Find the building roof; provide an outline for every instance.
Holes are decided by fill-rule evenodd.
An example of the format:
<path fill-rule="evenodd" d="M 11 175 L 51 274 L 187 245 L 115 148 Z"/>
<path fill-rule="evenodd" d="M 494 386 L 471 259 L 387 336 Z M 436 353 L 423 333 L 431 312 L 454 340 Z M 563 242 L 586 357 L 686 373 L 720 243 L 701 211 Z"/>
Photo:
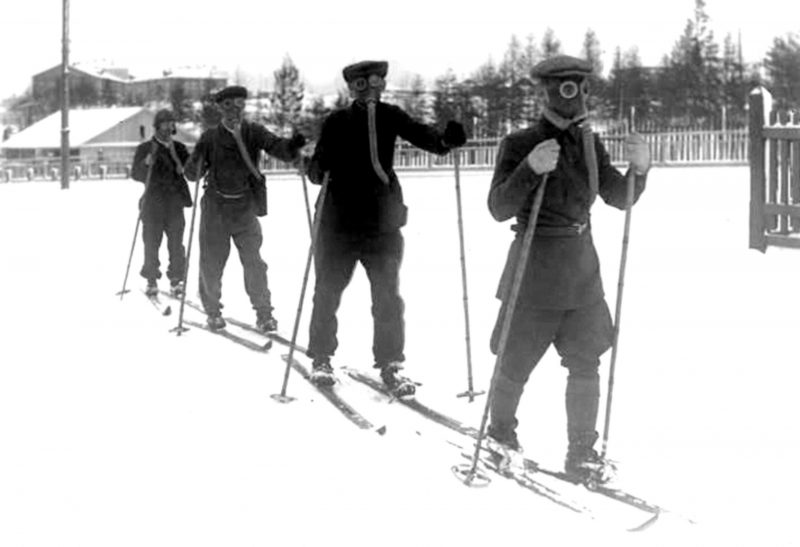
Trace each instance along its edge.
<path fill-rule="evenodd" d="M 125 121 L 146 109 L 138 107 L 129 107 L 84 109 L 69 110 L 69 135 L 71 148 L 78 147 L 90 141 L 114 126 Z M 59 148 L 61 144 L 61 112 L 55 112 L 36 123 L 15 134 L 2 143 L 2 148 Z"/>

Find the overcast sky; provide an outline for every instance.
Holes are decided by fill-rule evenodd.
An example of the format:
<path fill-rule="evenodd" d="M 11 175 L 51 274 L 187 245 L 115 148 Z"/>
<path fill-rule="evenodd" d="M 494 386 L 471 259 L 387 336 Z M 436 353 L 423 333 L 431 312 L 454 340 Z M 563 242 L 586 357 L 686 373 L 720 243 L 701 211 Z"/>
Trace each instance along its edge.
<path fill-rule="evenodd" d="M 178 0 L 139 0 L 127 4 L 105 0 L 70 0 L 70 59 L 74 62 L 104 61 L 106 65 L 129 67 L 134 75 L 183 65 L 213 65 L 233 75 L 237 69 L 251 75 L 264 74 L 263 82 L 271 82 L 271 75 L 288 53 L 300 70 L 302 76 L 311 89 L 337 87 L 342 66 L 368 57 L 390 61 L 390 80 L 406 73 L 419 73 L 429 81 L 451 69 L 462 78 L 490 58 L 500 60 L 513 34 L 522 39 L 531 34 L 539 44 L 546 28 L 552 28 L 567 54 L 578 54 L 586 30 L 591 27 L 598 36 L 608 69 L 616 46 L 626 50 L 637 45 L 644 64 L 658 64 L 662 56 L 670 51 L 693 13 L 694 0 L 564 0 L 556 2 L 509 0 L 470 1 L 466 0 L 398 0 L 391 2 L 352 0 L 307 0 L 303 2 L 228 0 L 221 2 L 189 2 Z M 62 7 L 61 0 L 22 0 L 3 7 L 0 22 L 0 98 L 25 91 L 33 74 L 61 63 Z M 794 0 L 765 0 L 742 2 L 707 0 L 706 9 L 719 44 L 727 33 L 741 33 L 746 61 L 761 60 L 775 37 L 800 31 L 800 3 Z"/>

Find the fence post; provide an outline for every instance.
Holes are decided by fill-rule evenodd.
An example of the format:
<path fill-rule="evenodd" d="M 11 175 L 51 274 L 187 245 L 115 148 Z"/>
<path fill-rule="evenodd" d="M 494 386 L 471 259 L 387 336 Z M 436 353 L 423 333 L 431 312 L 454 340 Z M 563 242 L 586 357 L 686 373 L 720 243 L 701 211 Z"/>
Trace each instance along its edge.
<path fill-rule="evenodd" d="M 766 201 L 765 156 L 765 140 L 762 133 L 765 124 L 766 104 L 771 102 L 771 96 L 764 87 L 758 86 L 749 95 L 749 152 L 750 174 L 750 201 L 749 224 L 749 248 L 765 252 L 767 246 L 765 232 L 764 206 Z"/>

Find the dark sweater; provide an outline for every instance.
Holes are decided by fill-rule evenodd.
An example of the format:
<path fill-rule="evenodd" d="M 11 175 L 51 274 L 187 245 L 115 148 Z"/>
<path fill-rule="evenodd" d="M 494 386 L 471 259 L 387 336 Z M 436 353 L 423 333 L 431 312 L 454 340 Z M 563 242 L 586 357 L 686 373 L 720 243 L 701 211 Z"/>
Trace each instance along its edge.
<path fill-rule="evenodd" d="M 381 166 L 391 180 L 387 186 L 375 173 L 370 156 L 367 108 L 363 103 L 355 102 L 348 107 L 335 111 L 325 119 L 309 168 L 309 176 L 313 183 L 321 183 L 325 172 L 330 171 L 328 195 L 321 222 L 325 229 L 337 232 L 366 234 L 390 231 L 398 228 L 405 223 L 405 209 L 401 188 L 393 168 L 395 146 L 398 136 L 424 150 L 443 155 L 451 149 L 443 143 L 443 132 L 415 120 L 399 107 L 378 101 L 376 107 L 376 123 L 378 156 Z"/>

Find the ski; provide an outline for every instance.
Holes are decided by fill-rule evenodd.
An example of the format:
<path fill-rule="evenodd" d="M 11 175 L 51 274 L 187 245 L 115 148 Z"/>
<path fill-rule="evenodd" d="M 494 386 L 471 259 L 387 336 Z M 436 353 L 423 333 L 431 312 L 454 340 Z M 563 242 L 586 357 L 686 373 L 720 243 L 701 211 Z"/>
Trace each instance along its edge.
<path fill-rule="evenodd" d="M 380 434 L 385 433 L 385 426 L 377 428 L 367 419 L 340 396 L 335 386 L 320 386 L 311 381 L 310 372 L 301 362 L 293 357 L 290 366 L 316 389 L 338 410 L 349 420 L 361 429 L 369 430 L 373 429 Z M 292 346 L 291 342 L 283 336 L 273 332 L 265 332 L 252 325 L 232 317 L 224 316 L 226 322 L 248 332 L 264 337 L 268 341 L 265 348 L 269 350 L 274 340 L 288 347 Z M 192 321 L 184 320 L 187 324 L 208 330 L 213 333 L 222 335 L 255 351 L 263 351 L 265 349 L 250 341 L 236 336 L 223 329 L 213 331 L 206 326 Z M 205 312 L 201 305 L 186 298 L 184 303 L 191 308 L 204 314 Z M 305 353 L 306 349 L 295 344 L 295 349 L 300 352 Z M 288 355 L 283 355 L 283 360 L 288 361 Z M 161 292 L 167 296 L 173 297 L 164 291 Z"/>
<path fill-rule="evenodd" d="M 208 325 L 185 318 L 184 317 L 183 322 L 188 325 L 196 328 L 204 330 L 213 334 L 218 335 L 245 348 L 258 353 L 263 353 L 272 348 L 272 341 L 270 340 L 265 344 L 262 345 L 232 333 L 224 328 L 220 329 L 211 329 Z"/>
<path fill-rule="evenodd" d="M 447 428 L 474 439 L 478 438 L 478 430 L 423 404 L 415 398 L 397 398 L 378 380 L 355 369 L 345 368 L 346 373 L 355 380 L 383 394 L 391 400 L 395 400 L 426 418 L 435 422 Z M 605 484 L 598 484 L 592 489 L 586 488 L 589 491 L 630 506 L 653 515 L 653 521 L 663 512 L 668 512 L 668 510 L 634 495 Z M 525 458 L 523 460 L 526 473 L 542 473 L 564 482 L 575 485 L 584 485 L 583 481 L 564 472 L 553 470 L 543 467 L 533 460 Z M 648 521 L 647 525 L 652 523 Z"/>
<path fill-rule="evenodd" d="M 519 486 L 531 491 L 535 494 L 544 497 L 560 506 L 577 513 L 591 515 L 591 510 L 587 507 L 566 496 L 562 493 L 530 477 L 526 472 L 502 466 L 502 458 L 493 452 L 484 451 L 478 460 L 483 468 L 503 478 L 513 481 Z M 464 451 L 463 446 L 447 441 L 462 450 L 461 455 L 465 462 L 472 462 L 472 456 Z"/>
<path fill-rule="evenodd" d="M 341 397 L 335 385 L 329 386 L 325 386 L 319 385 L 311 381 L 311 375 L 309 370 L 299 361 L 293 357 L 290 362 L 290 366 L 315 388 L 319 392 L 338 410 L 350 421 L 360 428 L 365 430 L 374 429 L 375 426 Z M 385 431 L 385 427 L 384 427 L 375 430 L 382 435 Z M 288 361 L 289 355 L 283 355 L 284 361 Z"/>
<path fill-rule="evenodd" d="M 161 315 L 165 316 L 169 316 L 171 313 L 171 306 L 163 302 L 159 299 L 158 295 L 153 295 L 147 294 L 147 292 L 143 290 L 143 293 L 147 299 Z"/>
<path fill-rule="evenodd" d="M 222 316 L 225 321 L 244 330 L 260 335 L 265 336 L 287 347 L 291 346 L 291 340 L 276 332 L 265 332 L 250 324 L 233 317 L 227 316 Z M 206 313 L 203 307 L 198 303 L 186 298 L 185 305 L 204 314 Z M 305 354 L 307 349 L 299 345 L 295 344 L 295 349 Z M 160 293 L 171 298 L 176 298 L 166 291 L 160 291 Z M 180 297 L 175 299 L 180 301 Z"/>

